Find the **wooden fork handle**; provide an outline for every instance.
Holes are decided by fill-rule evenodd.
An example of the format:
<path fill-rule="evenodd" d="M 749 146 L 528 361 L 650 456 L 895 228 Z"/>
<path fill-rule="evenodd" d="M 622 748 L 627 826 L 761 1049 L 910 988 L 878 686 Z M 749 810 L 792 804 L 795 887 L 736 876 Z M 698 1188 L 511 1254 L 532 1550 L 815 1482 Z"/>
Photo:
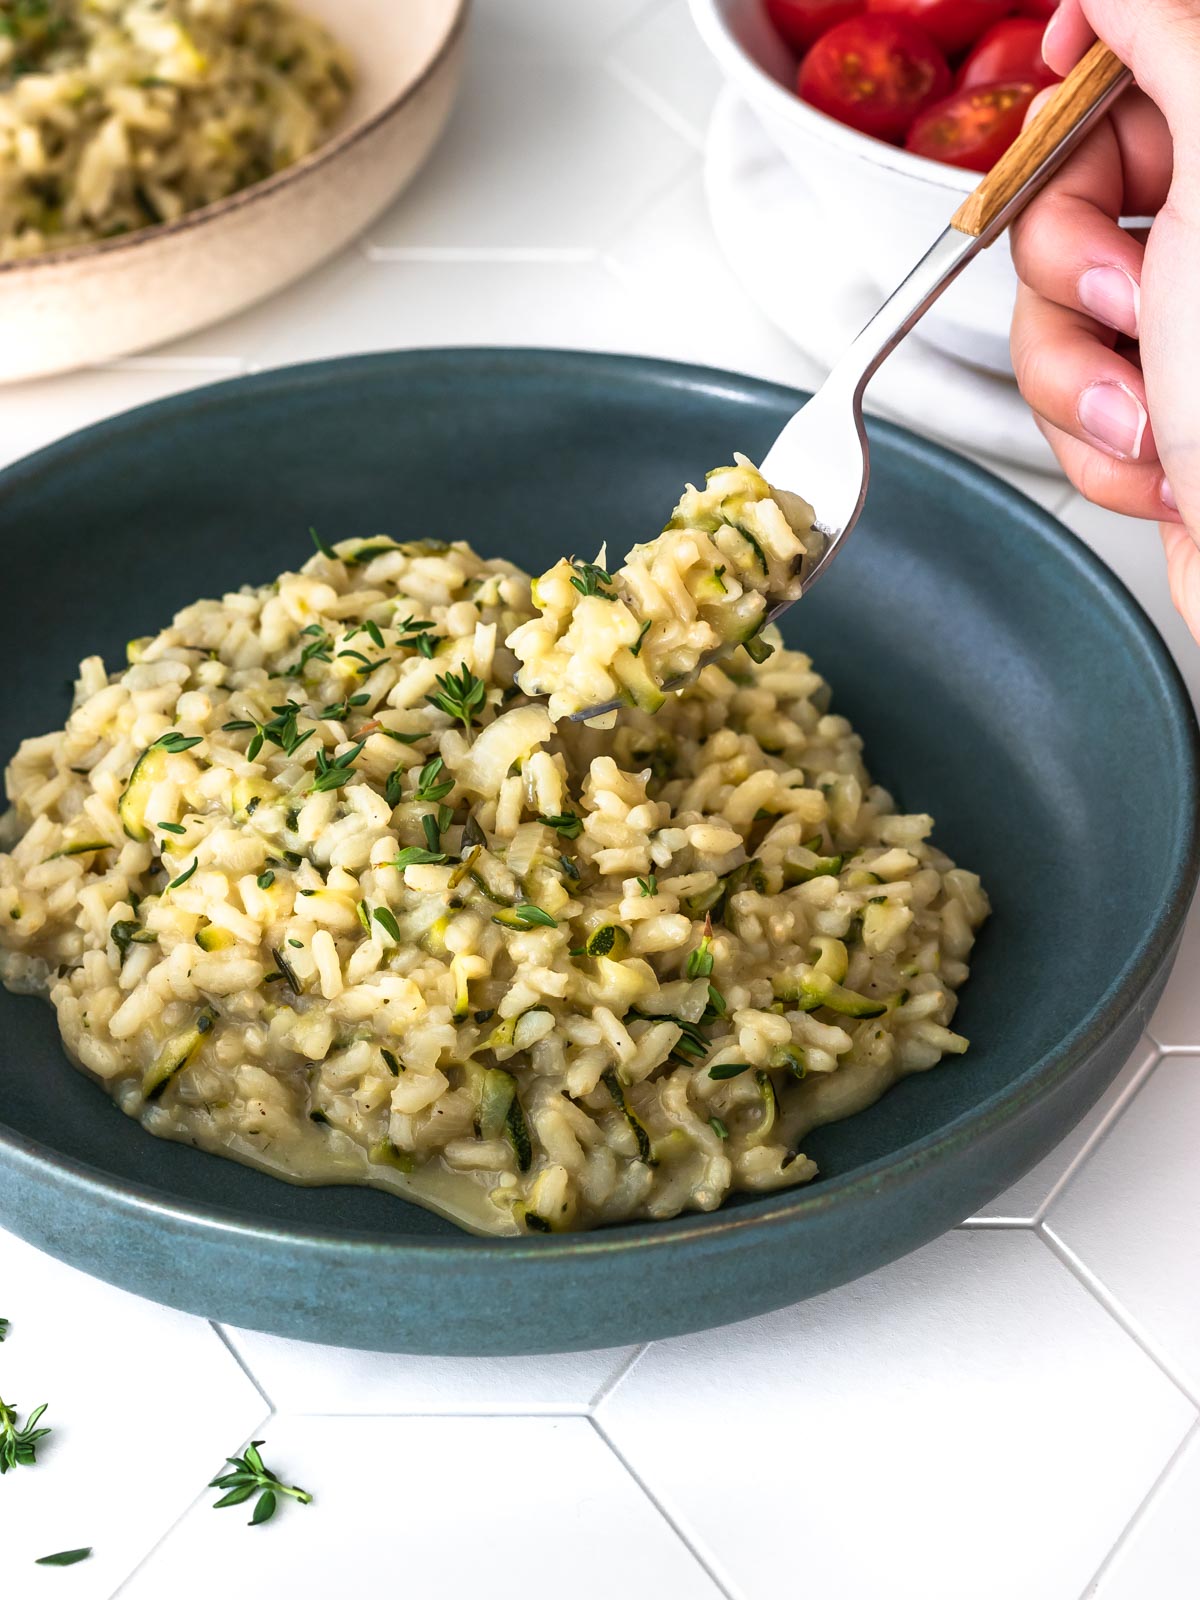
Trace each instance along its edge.
<path fill-rule="evenodd" d="M 1068 145 L 1099 103 L 1110 97 L 1129 69 L 1099 40 L 1074 68 L 1043 107 L 955 212 L 950 225 L 961 233 L 978 237 L 990 228 L 1039 170 L 1064 146 Z"/>

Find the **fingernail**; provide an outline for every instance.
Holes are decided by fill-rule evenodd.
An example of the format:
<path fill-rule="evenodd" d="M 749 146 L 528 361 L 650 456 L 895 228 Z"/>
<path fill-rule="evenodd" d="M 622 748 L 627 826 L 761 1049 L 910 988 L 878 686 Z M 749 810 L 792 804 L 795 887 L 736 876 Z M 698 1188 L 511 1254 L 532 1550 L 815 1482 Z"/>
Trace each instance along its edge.
<path fill-rule="evenodd" d="M 1164 476 L 1160 485 L 1160 497 L 1165 507 L 1173 512 L 1178 512 L 1179 507 L 1173 490 L 1168 480 Z"/>
<path fill-rule="evenodd" d="M 1082 274 L 1077 286 L 1078 299 L 1083 309 L 1108 326 L 1131 337 L 1137 337 L 1140 313 L 1140 287 L 1127 272 L 1117 266 L 1106 265 L 1089 269 Z"/>
<path fill-rule="evenodd" d="M 1110 382 L 1101 382 L 1092 385 L 1083 391 L 1078 404 L 1078 418 L 1083 428 L 1099 443 L 1114 454 L 1127 459 L 1134 459 L 1138 457 L 1149 422 L 1147 411 L 1133 392 L 1126 385 Z"/>
<path fill-rule="evenodd" d="M 1046 54 L 1047 46 L 1051 44 L 1053 34 L 1060 24 L 1062 13 L 1062 5 L 1052 14 L 1043 33 L 1042 44 L 1042 56 L 1049 66 Z"/>

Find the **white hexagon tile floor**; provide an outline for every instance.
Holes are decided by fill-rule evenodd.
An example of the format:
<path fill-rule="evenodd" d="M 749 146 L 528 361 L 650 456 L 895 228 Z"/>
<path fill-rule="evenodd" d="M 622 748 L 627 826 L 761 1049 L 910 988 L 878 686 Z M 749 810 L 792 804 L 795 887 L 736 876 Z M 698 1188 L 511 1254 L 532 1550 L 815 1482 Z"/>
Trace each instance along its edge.
<path fill-rule="evenodd" d="M 827 1600 L 992 1600 L 1195 1600 L 1200 1593 L 1200 1272 L 1195 1237 L 1200 1205 L 1200 992 L 1200 912 L 1150 1033 L 1098 1106 L 1042 1164 L 961 1228 L 902 1262 L 811 1303 L 728 1329 L 642 1348 L 523 1360 L 408 1358 L 315 1347 L 173 1313 L 92 1281 L 0 1232 L 0 1311 L 13 1325 L 0 1351 L 0 1395 L 51 1404 L 40 1462 L 0 1483 L 3 1599 L 194 1600 L 227 1591 L 310 1600 L 366 1588 L 464 1600 L 473 1595 L 568 1594 L 575 1600 L 763 1600 L 811 1589 Z M 175 344 L 102 369 L 0 392 L 0 465 L 108 413 L 256 367 L 375 348 L 478 342 L 621 348 L 736 368 L 806 387 L 821 373 L 741 292 L 714 239 L 703 203 L 703 135 L 719 83 L 679 0 L 476 0 L 462 100 L 444 141 L 410 191 L 353 247 L 272 301 Z M 1199 692 L 1200 654 L 1170 607 L 1155 529 L 1084 506 L 1061 479 L 1001 469 L 1093 546 L 1144 603 Z M 207 1479 L 252 1437 L 265 1437 L 267 1461 L 316 1494 L 311 1508 L 286 1504 L 269 1527 L 247 1530 L 245 1509 L 212 1514 Z M 32 1566 L 34 1556 L 90 1542 L 95 1556 L 66 1573 Z"/>

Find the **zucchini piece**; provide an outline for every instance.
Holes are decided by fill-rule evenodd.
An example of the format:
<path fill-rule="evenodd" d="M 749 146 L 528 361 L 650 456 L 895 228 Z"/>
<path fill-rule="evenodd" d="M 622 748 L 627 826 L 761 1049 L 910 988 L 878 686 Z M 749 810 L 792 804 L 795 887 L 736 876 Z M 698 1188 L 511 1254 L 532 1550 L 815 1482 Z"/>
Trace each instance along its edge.
<path fill-rule="evenodd" d="M 477 889 L 492 903 L 509 909 L 516 903 L 512 899 L 493 890 L 487 883 L 480 872 L 472 869 L 468 871 L 468 876 Z"/>
<path fill-rule="evenodd" d="M 531 1007 L 525 1012 L 513 1017 L 500 1021 L 479 1047 L 484 1050 L 513 1049 L 516 1026 L 524 1016 L 537 1011 L 544 1011 L 548 1008 L 539 1005 Z"/>
<path fill-rule="evenodd" d="M 145 928 L 135 919 L 123 919 L 113 923 L 110 929 L 110 936 L 123 962 L 131 943 L 157 943 L 157 934 Z"/>
<path fill-rule="evenodd" d="M 388 538 L 374 540 L 342 541 L 335 548 L 336 558 L 348 566 L 364 565 L 379 556 L 405 547 L 398 546 L 394 540 Z M 344 550 L 344 544 L 354 544 L 351 550 Z"/>
<path fill-rule="evenodd" d="M 743 558 L 743 570 L 756 566 L 764 577 L 770 577 L 768 561 L 760 543 L 742 519 L 746 509 L 745 496 L 729 496 L 721 503 L 718 514 L 722 523 L 740 536 L 746 547 L 745 551 L 739 551 Z"/>
<path fill-rule="evenodd" d="M 166 1043 L 153 1063 L 145 1071 L 142 1082 L 142 1094 L 145 1101 L 157 1100 L 171 1080 L 193 1060 L 216 1020 L 216 1012 L 210 1007 L 205 1007 L 197 1015 L 192 1025 Z"/>
<path fill-rule="evenodd" d="M 231 790 L 232 814 L 235 820 L 241 821 L 250 817 L 262 805 L 277 800 L 281 792 L 265 778 L 255 777 L 240 777 L 234 781 Z"/>
<path fill-rule="evenodd" d="M 766 1070 L 758 1070 L 755 1076 L 762 1103 L 762 1110 L 759 1122 L 745 1138 L 745 1144 L 750 1147 L 762 1144 L 768 1139 L 775 1125 L 779 1110 L 777 1093 L 772 1079 Z"/>
<path fill-rule="evenodd" d="M 692 588 L 693 597 L 700 603 L 718 602 L 729 593 L 722 577 L 725 567 L 719 567 L 699 578 Z"/>
<path fill-rule="evenodd" d="M 226 929 L 209 924 L 197 932 L 195 936 L 195 942 L 199 947 L 207 952 L 211 952 L 232 947 L 236 942 L 235 934 Z"/>
<path fill-rule="evenodd" d="M 584 954 L 590 957 L 607 957 L 614 960 L 619 960 L 627 953 L 630 943 L 630 936 L 624 928 L 615 924 L 605 924 L 594 931 L 587 939 L 584 946 Z"/>
<path fill-rule="evenodd" d="M 623 698 L 636 709 L 649 713 L 655 712 L 664 704 L 666 697 L 661 687 L 655 680 L 639 656 L 634 656 L 631 650 L 627 649 L 613 660 L 611 669 L 620 687 Z"/>
<path fill-rule="evenodd" d="M 756 858 L 750 858 L 726 876 L 723 882 L 724 914 L 727 913 L 732 897 L 736 894 L 745 890 L 752 890 L 765 895 L 768 891 L 766 874 L 761 862 Z"/>
<path fill-rule="evenodd" d="M 505 1130 L 516 1156 L 518 1167 L 521 1172 L 528 1172 L 532 1165 L 532 1146 L 527 1123 L 514 1085 L 514 1091 L 505 1116 Z"/>
<path fill-rule="evenodd" d="M 810 967 L 803 967 L 799 974 L 781 974 L 772 979 L 774 993 L 782 1000 L 793 1003 L 799 1010 L 812 1011 L 823 1006 L 839 1014 L 856 1018 L 879 1017 L 889 1009 L 889 1003 L 872 998 L 842 987 L 840 983 Z"/>
<path fill-rule="evenodd" d="M 614 1102 L 624 1117 L 635 1137 L 638 1151 L 638 1159 L 652 1168 L 657 1162 L 647 1130 L 628 1104 L 621 1084 L 614 1069 L 610 1068 L 602 1074 L 602 1080 Z"/>
<path fill-rule="evenodd" d="M 116 848 L 104 840 L 83 840 L 57 850 L 47 857 L 46 862 L 65 857 L 72 857 L 94 852 Z"/>
<path fill-rule="evenodd" d="M 692 920 L 697 920 L 715 909 L 724 899 L 726 893 L 725 880 L 719 880 L 707 889 L 684 897 L 680 903 L 680 910 Z"/>
<path fill-rule="evenodd" d="M 470 1010 L 468 983 L 464 965 L 460 957 L 456 956 L 451 961 L 451 971 L 455 987 L 455 997 L 452 1009 L 452 1020 L 463 1021 L 468 1017 Z"/>
<path fill-rule="evenodd" d="M 757 630 L 741 641 L 742 647 L 750 658 L 757 664 L 761 664 L 774 653 L 774 646 L 763 638 Z"/>
<path fill-rule="evenodd" d="M 837 876 L 842 869 L 843 855 L 822 856 L 812 851 L 810 847 L 802 847 L 802 852 L 813 857 L 810 862 L 801 861 L 795 851 L 787 851 L 783 865 L 784 885 L 788 887 L 825 875 Z"/>
<path fill-rule="evenodd" d="M 509 1112 L 516 1093 L 516 1083 L 511 1073 L 499 1068 L 480 1068 L 473 1063 L 474 1070 L 472 1074 L 477 1104 L 476 1127 L 480 1138 L 490 1140 L 501 1136 L 506 1127 Z"/>
<path fill-rule="evenodd" d="M 862 868 L 853 868 L 847 872 L 844 887 L 851 889 L 859 889 L 873 886 L 883 882 L 877 874 Z"/>
<path fill-rule="evenodd" d="M 411 1173 L 415 1165 L 415 1158 L 411 1153 L 402 1151 L 387 1137 L 371 1145 L 368 1153 L 369 1159 L 373 1164 L 386 1165 L 406 1174 Z"/>
<path fill-rule="evenodd" d="M 418 941 L 422 949 L 433 956 L 442 956 L 446 954 L 445 933 L 451 922 L 451 917 L 447 914 L 439 917 L 422 933 Z"/>
<path fill-rule="evenodd" d="M 844 942 L 829 936 L 819 935 L 810 940 L 811 945 L 819 954 L 813 965 L 814 970 L 840 984 L 845 978 L 848 967 L 848 955 Z"/>
<path fill-rule="evenodd" d="M 170 752 L 159 743 L 155 743 L 142 752 L 132 770 L 127 784 L 118 801 L 118 814 L 126 835 L 138 842 L 145 842 L 151 838 L 151 830 L 146 823 L 146 808 L 151 791 L 165 776 Z"/>
<path fill-rule="evenodd" d="M 782 1046 L 773 1053 L 770 1064 L 774 1068 L 787 1070 L 798 1080 L 803 1081 L 808 1074 L 807 1060 L 802 1049 L 795 1046 Z"/>
<path fill-rule="evenodd" d="M 409 558 L 429 557 L 443 554 L 451 548 L 446 542 L 431 538 L 422 539 L 403 543 L 397 547 Z M 396 546 L 388 544 L 379 548 L 397 548 Z M 361 551 L 355 554 L 361 557 Z"/>

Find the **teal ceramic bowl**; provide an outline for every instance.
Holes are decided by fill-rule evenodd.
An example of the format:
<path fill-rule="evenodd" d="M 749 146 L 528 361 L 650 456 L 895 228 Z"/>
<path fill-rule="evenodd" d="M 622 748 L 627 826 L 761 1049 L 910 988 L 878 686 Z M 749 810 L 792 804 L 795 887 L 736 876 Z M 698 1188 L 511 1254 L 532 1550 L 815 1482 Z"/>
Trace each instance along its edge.
<path fill-rule="evenodd" d="M 866 1113 L 811 1137 L 822 1176 L 807 1189 L 734 1201 L 718 1213 L 571 1236 L 485 1242 L 382 1192 L 299 1188 L 146 1134 L 65 1060 L 48 1006 L 0 992 L 0 1221 L 38 1246 L 116 1284 L 204 1316 L 299 1337 L 386 1350 L 489 1355 L 601 1346 L 660 1337 L 746 1317 L 826 1290 L 911 1250 L 979 1208 L 1043 1156 L 1096 1099 L 1130 1053 L 1167 978 L 1197 874 L 1197 730 L 1187 694 L 1157 633 L 1113 576 L 1052 518 L 986 473 L 893 427 L 872 427 L 873 483 L 865 519 L 828 575 L 787 620 L 790 639 L 810 651 L 866 743 L 868 765 L 907 808 L 933 811 L 940 845 L 981 873 L 994 901 L 957 1022 L 973 1041 L 968 1055 L 904 1082 Z M 802 395 L 730 374 L 628 358 L 545 352 L 452 350 L 389 354 L 297 368 L 222 384 L 139 410 L 68 439 L 0 475 L 0 556 L 5 584 L 0 759 L 23 737 L 60 725 L 78 658 L 94 651 L 118 662 L 126 638 L 157 630 L 183 602 L 268 577 L 307 558 L 311 523 L 329 538 L 377 534 L 459 536 L 537 571 L 569 546 L 623 548 L 660 524 L 682 483 L 740 450 L 759 457 Z"/>

